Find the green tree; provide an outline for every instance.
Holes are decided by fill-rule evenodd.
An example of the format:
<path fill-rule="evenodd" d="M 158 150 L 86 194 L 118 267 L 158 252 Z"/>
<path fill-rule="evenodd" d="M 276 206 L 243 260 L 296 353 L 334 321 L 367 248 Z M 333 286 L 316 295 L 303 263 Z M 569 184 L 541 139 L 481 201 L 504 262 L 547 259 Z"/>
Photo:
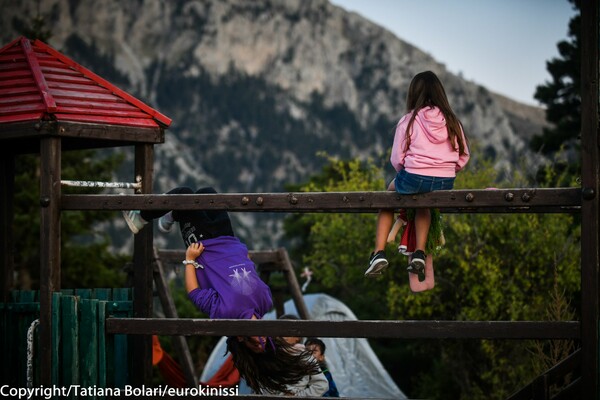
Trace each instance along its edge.
<path fill-rule="evenodd" d="M 125 283 L 125 275 L 121 270 L 129 257 L 113 254 L 110 248 L 111 241 L 107 233 L 103 231 L 102 223 L 115 217 L 114 212 L 90 211 L 65 211 L 61 217 L 61 281 L 63 287 L 119 287 Z M 39 184 L 40 168 L 39 157 L 31 155 L 17 156 L 15 174 L 14 223 L 13 227 L 15 248 L 15 269 L 18 274 L 18 286 L 23 289 L 38 288 L 40 257 L 40 227 Z M 85 179 L 105 181 L 111 180 L 113 172 L 122 161 L 122 155 L 109 155 L 101 158 L 96 151 L 90 150 L 63 152 L 62 163 L 62 179 Z M 101 189 L 63 188 L 63 193 L 100 193 Z"/>
<path fill-rule="evenodd" d="M 573 171 L 578 167 L 579 143 L 578 138 L 580 134 L 581 80 L 580 81 L 581 51 L 580 35 L 581 17 L 579 12 L 570 20 L 567 40 L 563 40 L 557 44 L 560 57 L 554 58 L 547 62 L 547 69 L 551 76 L 551 81 L 537 87 L 534 97 L 546 106 L 546 118 L 553 126 L 543 129 L 543 134 L 533 138 L 530 145 L 533 150 L 542 152 L 547 155 L 552 155 L 562 149 L 571 149 L 574 154 L 568 160 L 576 163 L 569 168 Z M 580 10 L 580 0 L 569 0 L 576 10 Z"/>
<path fill-rule="evenodd" d="M 556 285 L 569 298 L 578 298 L 579 284 L 579 227 L 570 214 L 443 214 L 443 225 L 447 244 L 434 258 L 436 286 L 433 290 L 417 294 L 411 293 L 405 269 L 406 257 L 398 255 L 393 244 L 387 250 L 390 266 L 382 279 L 365 279 L 363 275 L 374 241 L 376 219 L 373 214 L 340 213 L 336 214 L 305 214 L 288 218 L 286 229 L 292 235 L 306 235 L 294 241 L 302 253 L 292 252 L 294 257 L 301 255 L 301 264 L 314 270 L 312 291 L 323 291 L 343 301 L 362 319 L 433 320 L 544 320 L 547 314 L 548 294 Z M 370 341 L 384 364 L 403 390 L 412 396 L 439 399 L 501 399 L 526 384 L 541 371 L 532 369 L 532 354 L 528 341 L 419 340 L 403 341 L 390 339 Z M 302 188 L 307 191 L 359 191 L 380 190 L 385 187 L 381 169 L 371 163 L 331 161 L 322 175 L 313 179 Z M 489 162 L 473 162 L 457 178 L 455 188 L 514 187 L 527 186 L 524 178 L 515 174 L 512 181 L 500 183 L 498 173 Z"/>

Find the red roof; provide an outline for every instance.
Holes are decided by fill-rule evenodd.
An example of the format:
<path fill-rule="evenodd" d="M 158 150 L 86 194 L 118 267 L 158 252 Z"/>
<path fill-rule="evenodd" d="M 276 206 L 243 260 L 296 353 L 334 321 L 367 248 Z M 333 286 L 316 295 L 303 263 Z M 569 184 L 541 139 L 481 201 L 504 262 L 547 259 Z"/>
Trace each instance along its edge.
<path fill-rule="evenodd" d="M 39 40 L 31 41 L 24 37 L 20 37 L 0 49 L 0 123 L 42 120 L 49 120 L 118 125 L 147 128 L 168 127 L 172 120 L 150 107 L 57 51 Z"/>

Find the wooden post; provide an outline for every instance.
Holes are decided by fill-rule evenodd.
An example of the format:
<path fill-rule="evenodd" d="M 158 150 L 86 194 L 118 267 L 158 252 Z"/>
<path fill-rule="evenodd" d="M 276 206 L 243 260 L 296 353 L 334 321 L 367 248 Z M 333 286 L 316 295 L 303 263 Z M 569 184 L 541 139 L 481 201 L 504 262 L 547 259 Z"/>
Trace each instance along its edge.
<path fill-rule="evenodd" d="M 599 327 L 599 266 L 600 262 L 599 249 L 599 203 L 600 195 L 599 174 L 598 107 L 598 94 L 599 30 L 598 25 L 600 21 L 597 1 L 581 1 L 581 87 L 582 187 L 581 267 L 582 315 L 581 319 L 582 373 L 582 389 L 583 399 L 599 399 Z"/>
<path fill-rule="evenodd" d="M 39 350 L 41 367 L 40 378 L 40 383 L 45 386 L 52 386 L 52 293 L 60 290 L 60 277 L 61 273 L 60 256 L 60 243 L 61 233 L 60 229 L 61 161 L 61 141 L 59 137 L 50 136 L 41 139 L 40 198 L 41 213 L 40 228 L 40 281 L 40 337 Z"/>
<path fill-rule="evenodd" d="M 9 291 L 13 288 L 14 260 L 13 254 L 12 225 L 14 217 L 14 189 L 15 167 L 15 157 L 7 151 L 0 152 L 0 255 L 1 253 L 0 266 L 1 270 L 0 277 L 0 302 L 6 303 L 8 298 Z"/>
<path fill-rule="evenodd" d="M 153 275 L 152 271 L 153 245 L 153 226 L 150 222 L 134 237 L 134 256 L 133 260 L 134 274 L 134 292 L 133 311 L 134 317 L 143 318 L 152 318 L 152 288 Z M 132 353 L 132 365 L 131 372 L 133 384 L 139 387 L 145 384 L 150 384 L 152 376 L 152 337 L 148 335 L 131 339 Z M 135 148 L 135 176 L 141 176 L 143 184 L 142 194 L 152 194 L 153 166 L 153 158 L 154 150 L 152 144 L 137 144 Z"/>
<path fill-rule="evenodd" d="M 285 248 L 280 248 L 278 251 L 279 256 L 282 267 L 282 270 L 288 282 L 288 284 L 292 297 L 300 318 L 307 320 L 310 319 L 310 314 L 303 299 L 300 287 L 296 278 L 293 267 L 290 260 L 287 252 Z"/>

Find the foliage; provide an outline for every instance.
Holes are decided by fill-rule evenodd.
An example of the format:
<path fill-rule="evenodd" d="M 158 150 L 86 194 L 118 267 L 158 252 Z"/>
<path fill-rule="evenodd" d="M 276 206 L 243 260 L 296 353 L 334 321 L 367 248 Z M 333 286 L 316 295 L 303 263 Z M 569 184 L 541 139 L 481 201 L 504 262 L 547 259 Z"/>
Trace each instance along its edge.
<path fill-rule="evenodd" d="M 118 287 L 123 285 L 125 276 L 120 270 L 126 262 L 126 257 L 113 254 L 110 250 L 110 239 L 106 233 L 102 232 L 100 223 L 114 217 L 114 214 L 100 211 L 68 211 L 61 214 L 61 279 L 62 287 L 68 288 L 103 287 Z M 19 277 L 18 287 L 26 289 L 38 286 L 40 258 L 40 230 L 39 185 L 40 171 L 39 158 L 31 155 L 17 156 L 15 171 L 14 221 L 13 228 L 15 248 L 15 269 Z M 63 153 L 61 179 L 84 179 L 106 181 L 111 180 L 111 174 L 122 161 L 122 157 L 117 155 L 108 156 L 104 158 L 97 158 L 93 150 L 84 150 Z M 63 193 L 99 193 L 100 189 L 63 188 Z"/>
<path fill-rule="evenodd" d="M 580 31 L 581 21 L 580 12 L 570 20 L 568 33 L 569 39 L 559 42 L 557 46 L 560 57 L 547 61 L 547 69 L 552 77 L 551 81 L 537 87 L 534 97 L 546 106 L 546 120 L 551 123 L 552 127 L 544 129 L 543 134 L 532 139 L 530 146 L 535 151 L 541 150 L 545 155 L 551 155 L 568 147 L 573 147 L 579 155 L 579 138 L 581 122 L 580 110 L 581 106 L 581 81 L 580 77 L 581 55 Z M 579 170 L 579 157 L 571 157 L 573 165 L 563 164 L 563 168 L 569 167 L 573 172 Z M 570 0 L 576 10 L 580 10 L 580 0 Z"/>
<path fill-rule="evenodd" d="M 312 290 L 325 292 L 343 301 L 362 319 L 435 320 L 542 320 L 546 318 L 548 295 L 556 285 L 568 299 L 578 299 L 580 274 L 579 261 L 579 226 L 570 214 L 442 214 L 446 245 L 435 258 L 436 286 L 433 290 L 417 294 L 411 293 L 407 283 L 406 258 L 397 254 L 393 245 L 386 249 L 391 266 L 383 279 L 365 279 L 363 275 L 374 241 L 376 220 L 373 214 L 306 214 L 287 219 L 286 232 L 305 236 L 296 240 L 293 256 L 301 254 L 302 264 L 314 270 Z M 374 343 L 387 369 L 393 374 L 403 390 L 416 397 L 447 398 L 448 393 L 455 393 L 457 399 L 480 399 L 503 398 L 531 380 L 539 371 L 531 369 L 533 355 L 528 349 L 531 344 L 524 341 L 481 340 L 414 341 L 404 342 L 387 340 Z M 308 191 L 363 191 L 380 190 L 385 187 L 380 168 L 372 164 L 353 161 L 346 162 L 330 159 L 330 164 L 321 175 L 312 179 L 302 189 Z M 499 182 L 498 174 L 489 162 L 474 160 L 457 178 L 455 188 L 526 187 L 526 179 L 515 172 L 511 182 Z M 390 352 L 403 354 L 402 362 L 386 357 Z"/>

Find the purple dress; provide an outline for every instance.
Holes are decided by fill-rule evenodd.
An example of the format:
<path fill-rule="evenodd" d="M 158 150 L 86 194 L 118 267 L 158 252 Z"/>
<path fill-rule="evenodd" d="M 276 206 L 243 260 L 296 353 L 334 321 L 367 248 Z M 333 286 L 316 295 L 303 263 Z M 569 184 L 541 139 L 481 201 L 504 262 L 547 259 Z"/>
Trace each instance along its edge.
<path fill-rule="evenodd" d="M 261 280 L 256 271 L 254 263 L 248 258 L 248 248 L 234 236 L 222 236 L 211 239 L 203 240 L 204 250 L 196 260 L 203 268 L 195 269 L 199 287 L 189 292 L 188 296 L 195 305 L 212 319 L 249 319 L 254 315 L 259 319 L 272 308 L 272 297 L 269 287 Z"/>

